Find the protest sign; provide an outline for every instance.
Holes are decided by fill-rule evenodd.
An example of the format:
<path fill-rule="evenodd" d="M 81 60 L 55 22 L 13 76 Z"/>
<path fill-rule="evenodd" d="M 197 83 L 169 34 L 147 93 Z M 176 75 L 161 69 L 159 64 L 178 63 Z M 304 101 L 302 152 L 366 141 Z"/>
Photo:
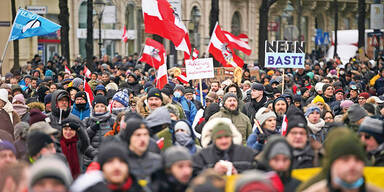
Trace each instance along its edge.
<path fill-rule="evenodd" d="M 270 44 L 267 40 L 265 43 L 265 67 L 268 68 L 304 68 L 305 56 L 304 42 L 294 41 L 296 42 L 290 41 L 272 41 Z"/>
<path fill-rule="evenodd" d="M 205 59 L 186 60 L 186 70 L 187 76 L 189 80 L 195 79 L 212 78 L 214 77 L 214 73 L 213 60 L 212 58 L 203 58 Z"/>

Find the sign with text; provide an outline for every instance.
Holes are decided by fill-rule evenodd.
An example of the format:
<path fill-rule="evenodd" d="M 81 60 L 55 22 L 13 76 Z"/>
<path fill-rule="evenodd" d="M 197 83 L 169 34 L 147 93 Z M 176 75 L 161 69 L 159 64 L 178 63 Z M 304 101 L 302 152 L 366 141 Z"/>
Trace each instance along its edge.
<path fill-rule="evenodd" d="M 197 79 L 212 78 L 214 77 L 214 73 L 213 60 L 212 58 L 203 58 L 205 59 L 186 60 L 186 70 L 187 76 L 189 80 Z"/>
<path fill-rule="evenodd" d="M 294 41 L 274 41 L 270 42 L 266 41 L 265 44 L 265 67 L 268 68 L 304 68 L 305 56 L 305 49 L 304 42 Z"/>

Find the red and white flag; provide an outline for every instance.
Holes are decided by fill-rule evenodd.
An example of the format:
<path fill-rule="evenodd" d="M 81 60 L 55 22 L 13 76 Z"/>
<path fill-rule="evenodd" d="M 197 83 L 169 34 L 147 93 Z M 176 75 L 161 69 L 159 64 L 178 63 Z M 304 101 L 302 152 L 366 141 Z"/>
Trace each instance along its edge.
<path fill-rule="evenodd" d="M 236 36 L 229 32 L 225 31 L 223 31 L 224 35 L 225 35 L 229 42 L 229 46 L 234 49 L 237 49 L 241 51 L 247 55 L 250 55 L 251 53 L 251 49 L 247 42 L 243 41 L 242 39 L 237 36 Z"/>
<path fill-rule="evenodd" d="M 245 34 L 241 34 L 237 36 L 239 38 L 243 41 L 247 43 L 248 45 L 249 40 L 248 36 Z"/>
<path fill-rule="evenodd" d="M 124 24 L 123 30 L 122 41 L 126 43 L 128 40 L 128 36 L 126 27 Z"/>
<path fill-rule="evenodd" d="M 194 60 L 198 58 L 199 56 L 199 49 L 198 51 L 195 47 L 192 54 L 192 60 Z"/>
<path fill-rule="evenodd" d="M 183 72 L 178 76 L 176 77 L 180 82 L 184 84 L 188 84 L 189 82 L 189 78 L 188 80 L 187 76 L 185 72 Z"/>
<path fill-rule="evenodd" d="M 84 92 L 86 92 L 88 100 L 88 102 L 91 106 L 94 99 L 93 93 L 91 88 L 87 82 L 85 78 L 84 79 Z"/>
<path fill-rule="evenodd" d="M 152 39 L 148 38 L 147 37 L 145 44 L 141 58 L 138 60 L 144 62 L 153 67 L 156 69 L 159 69 L 160 65 L 162 65 L 164 62 L 165 49 L 163 45 L 160 43 Z"/>
<path fill-rule="evenodd" d="M 160 139 L 156 141 L 156 143 L 160 150 L 163 149 L 164 145 L 164 137 L 160 138 Z"/>
<path fill-rule="evenodd" d="M 282 124 L 281 129 L 281 135 L 284 136 L 286 135 L 287 131 L 288 124 L 288 120 L 286 115 L 284 115 Z"/>
<path fill-rule="evenodd" d="M 91 72 L 84 64 L 84 68 L 83 73 L 85 77 L 90 78 L 91 78 Z"/>
<path fill-rule="evenodd" d="M 163 53 L 164 63 L 162 63 L 159 67 L 157 71 L 156 80 L 156 88 L 160 89 L 161 90 L 168 82 L 167 68 L 166 61 L 166 55 L 167 54 Z"/>
<path fill-rule="evenodd" d="M 65 73 L 71 74 L 71 72 L 67 65 L 65 65 Z"/>
<path fill-rule="evenodd" d="M 217 22 L 216 25 L 211 37 L 211 39 L 208 48 L 209 53 L 211 53 L 215 59 L 221 63 L 224 67 L 238 67 L 242 68 L 244 64 L 244 61 L 234 53 L 233 49 L 229 46 L 229 42 L 225 35 L 218 24 Z"/>
<path fill-rule="evenodd" d="M 170 4 L 167 0 L 142 0 L 142 9 L 144 17 L 145 32 L 147 33 L 156 34 L 170 40 L 175 44 L 176 50 L 185 51 L 185 58 L 189 59 L 191 52 L 191 47 L 189 39 L 188 31 L 182 21 L 179 15 L 176 11 Z"/>

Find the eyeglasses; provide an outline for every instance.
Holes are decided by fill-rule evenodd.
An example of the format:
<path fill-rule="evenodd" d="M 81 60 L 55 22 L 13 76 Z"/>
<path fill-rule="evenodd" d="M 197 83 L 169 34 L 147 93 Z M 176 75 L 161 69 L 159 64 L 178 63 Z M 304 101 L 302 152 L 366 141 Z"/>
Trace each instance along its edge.
<path fill-rule="evenodd" d="M 365 134 L 359 134 L 360 139 L 362 137 L 364 137 L 365 140 L 367 140 L 371 138 L 372 136 L 368 134 L 363 135 Z"/>
<path fill-rule="evenodd" d="M 323 119 L 325 120 L 333 120 L 333 117 L 327 117 L 325 118 Z"/>

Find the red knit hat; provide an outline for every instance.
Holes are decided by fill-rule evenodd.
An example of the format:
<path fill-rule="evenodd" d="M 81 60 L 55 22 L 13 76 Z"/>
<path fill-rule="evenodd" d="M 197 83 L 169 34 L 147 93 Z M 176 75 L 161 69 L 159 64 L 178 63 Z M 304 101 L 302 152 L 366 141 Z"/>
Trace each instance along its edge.
<path fill-rule="evenodd" d="M 44 119 L 48 117 L 39 110 L 37 109 L 31 109 L 30 114 L 29 125 L 31 125 L 37 122 L 44 121 L 46 120 Z"/>

